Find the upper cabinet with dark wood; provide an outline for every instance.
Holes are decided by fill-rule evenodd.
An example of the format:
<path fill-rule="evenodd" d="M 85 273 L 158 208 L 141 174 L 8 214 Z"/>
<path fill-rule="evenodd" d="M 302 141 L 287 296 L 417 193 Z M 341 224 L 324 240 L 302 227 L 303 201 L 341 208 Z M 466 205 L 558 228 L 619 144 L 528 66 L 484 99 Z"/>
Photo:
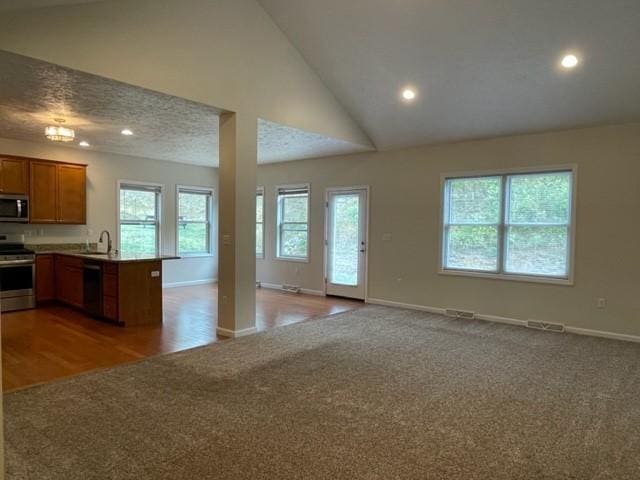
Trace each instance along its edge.
<path fill-rule="evenodd" d="M 56 163 L 35 161 L 30 161 L 30 223 L 57 223 L 57 168 Z"/>
<path fill-rule="evenodd" d="M 27 159 L 0 156 L 0 194 L 29 194 L 29 163 Z"/>
<path fill-rule="evenodd" d="M 30 165 L 30 223 L 39 223 L 86 224 L 86 166 L 82 165 L 35 160 L 31 160 Z"/>
<path fill-rule="evenodd" d="M 75 224 L 82 224 L 86 223 L 86 167 L 79 165 L 71 165 L 61 164 L 57 165 L 58 187 L 58 204 L 57 202 L 58 223 Z"/>

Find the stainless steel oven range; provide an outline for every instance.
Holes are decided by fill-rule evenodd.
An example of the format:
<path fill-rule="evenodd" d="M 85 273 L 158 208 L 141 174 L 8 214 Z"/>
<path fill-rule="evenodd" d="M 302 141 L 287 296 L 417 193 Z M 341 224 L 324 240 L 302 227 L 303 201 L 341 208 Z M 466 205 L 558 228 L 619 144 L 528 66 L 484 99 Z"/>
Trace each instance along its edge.
<path fill-rule="evenodd" d="M 0 234 L 0 311 L 4 312 L 31 308 L 35 308 L 35 252 L 24 247 L 24 237 L 20 235 L 10 235 Z"/>

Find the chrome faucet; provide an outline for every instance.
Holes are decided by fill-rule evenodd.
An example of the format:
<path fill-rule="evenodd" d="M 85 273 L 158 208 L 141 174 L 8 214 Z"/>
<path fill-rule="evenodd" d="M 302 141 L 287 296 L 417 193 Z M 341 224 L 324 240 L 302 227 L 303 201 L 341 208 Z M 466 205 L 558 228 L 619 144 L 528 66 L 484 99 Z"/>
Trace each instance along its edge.
<path fill-rule="evenodd" d="M 106 232 L 107 240 L 107 253 L 111 253 L 112 249 L 112 242 L 110 234 L 107 230 L 103 230 L 100 235 L 99 239 L 99 243 L 103 243 L 104 242 L 103 237 Z"/>

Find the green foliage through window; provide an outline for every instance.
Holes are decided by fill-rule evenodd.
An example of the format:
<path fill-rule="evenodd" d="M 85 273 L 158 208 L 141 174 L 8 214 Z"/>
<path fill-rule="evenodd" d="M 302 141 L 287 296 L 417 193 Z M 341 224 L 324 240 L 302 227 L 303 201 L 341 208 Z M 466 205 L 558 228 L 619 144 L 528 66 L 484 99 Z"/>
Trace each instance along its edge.
<path fill-rule="evenodd" d="M 128 185 L 122 184 L 120 188 L 119 233 L 120 252 L 135 254 L 157 254 L 159 242 L 159 226 L 160 188 L 155 186 L 134 184 Z"/>
<path fill-rule="evenodd" d="M 181 255 L 190 255 L 207 254 L 211 253 L 211 214 L 212 192 L 209 190 L 200 190 L 193 188 L 178 189 L 178 220 L 177 224 L 178 252 Z"/>
<path fill-rule="evenodd" d="M 494 176 L 458 178 L 447 179 L 445 183 L 444 240 L 443 264 L 445 269 L 450 269 L 567 278 L 569 273 L 569 261 L 573 176 L 571 171 L 561 171 Z"/>
<path fill-rule="evenodd" d="M 280 189 L 278 195 L 278 256 L 282 258 L 307 259 L 308 254 L 308 204 L 309 198 L 308 189 L 303 187 L 292 189 Z"/>

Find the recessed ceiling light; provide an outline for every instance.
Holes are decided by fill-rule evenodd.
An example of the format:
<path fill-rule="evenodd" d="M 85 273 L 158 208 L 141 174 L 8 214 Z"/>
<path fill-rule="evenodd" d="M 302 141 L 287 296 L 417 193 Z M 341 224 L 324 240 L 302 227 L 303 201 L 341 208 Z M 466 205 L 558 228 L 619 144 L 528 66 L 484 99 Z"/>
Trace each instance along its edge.
<path fill-rule="evenodd" d="M 571 69 L 577 66 L 579 62 L 579 60 L 576 55 L 572 54 L 567 54 L 562 58 L 561 63 L 562 66 L 567 69 Z"/>
<path fill-rule="evenodd" d="M 127 128 L 125 130 L 124 128 L 121 132 L 122 135 L 129 136 L 133 135 L 133 131 Z"/>
<path fill-rule="evenodd" d="M 84 147 L 88 147 L 90 146 L 89 142 L 82 140 L 84 141 L 79 142 L 79 146 Z"/>
<path fill-rule="evenodd" d="M 403 99 L 411 101 L 409 100 L 411 100 L 415 99 L 416 95 L 416 93 L 413 89 L 409 88 L 407 88 L 403 90 L 402 95 Z"/>

